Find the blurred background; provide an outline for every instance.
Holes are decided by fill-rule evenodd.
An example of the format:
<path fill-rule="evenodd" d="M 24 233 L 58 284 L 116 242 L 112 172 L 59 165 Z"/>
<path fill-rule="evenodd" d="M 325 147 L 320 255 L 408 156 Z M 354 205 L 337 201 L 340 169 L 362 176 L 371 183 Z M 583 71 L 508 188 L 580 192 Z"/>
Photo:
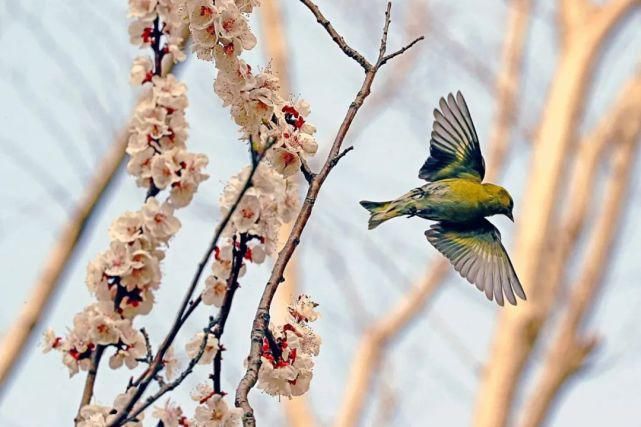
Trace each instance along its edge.
<path fill-rule="evenodd" d="M 500 426 L 639 425 L 641 417 L 641 334 L 640 323 L 641 186 L 637 160 L 641 129 L 641 2 L 632 0 L 488 1 L 394 0 L 390 45 L 395 48 L 423 33 L 427 40 L 382 70 L 344 145 L 356 146 L 327 180 L 276 303 L 281 307 L 291 293 L 310 293 L 319 304 L 322 317 L 315 325 L 323 340 L 310 392 L 302 398 L 280 402 L 255 390 L 251 393 L 260 425 L 323 426 Z M 123 169 L 123 136 L 138 93 L 128 85 L 129 67 L 138 50 L 128 44 L 126 0 L 0 1 L 0 94 L 0 182 L 0 262 L 3 307 L 0 311 L 0 426 L 70 425 L 76 412 L 85 374 L 70 379 L 57 354 L 43 355 L 37 346 L 46 326 L 62 332 L 90 298 L 84 282 L 86 264 L 108 244 L 107 227 L 120 212 L 137 209 L 144 194 Z M 392 221 L 368 233 L 367 214 L 356 202 L 393 198 L 422 183 L 416 177 L 427 154 L 432 112 L 440 97 L 458 89 L 464 93 L 476 125 L 491 180 L 505 186 L 515 198 L 515 225 L 503 217 L 492 219 L 502 234 L 529 298 L 517 307 L 498 307 L 452 271 L 422 235 L 429 223 L 418 218 Z M 159 342 L 220 217 L 217 201 L 226 180 L 247 163 L 246 150 L 230 117 L 213 91 L 214 67 L 191 56 L 174 71 L 189 87 L 190 148 L 210 156 L 209 180 L 202 184 L 193 204 L 179 213 L 183 226 L 163 261 L 164 282 L 153 312 L 137 321 Z M 311 168 L 318 168 L 364 76 L 361 68 L 342 53 L 299 1 L 266 0 L 251 18 L 259 43 L 244 59 L 259 69 L 270 62 L 291 93 L 310 102 L 320 148 Z M 248 351 L 251 320 L 270 269 L 267 263 L 244 276 L 227 327 L 223 388 L 233 395 Z M 324 0 L 317 4 L 349 43 L 372 59 L 377 51 L 385 4 L 379 0 Z M 95 401 L 109 405 L 133 372 L 123 369 L 98 376 Z M 191 414 L 189 391 L 209 374 L 206 365 L 185 381 L 172 397 Z M 179 349 L 207 320 L 205 310 L 192 318 L 178 339 Z"/>

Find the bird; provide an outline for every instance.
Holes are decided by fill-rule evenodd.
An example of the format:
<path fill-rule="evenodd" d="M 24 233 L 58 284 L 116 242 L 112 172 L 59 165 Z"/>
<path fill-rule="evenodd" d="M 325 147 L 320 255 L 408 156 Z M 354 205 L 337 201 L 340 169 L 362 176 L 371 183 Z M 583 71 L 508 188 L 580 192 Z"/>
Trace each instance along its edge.
<path fill-rule="evenodd" d="M 360 201 L 361 205 L 370 212 L 368 228 L 373 229 L 389 219 L 400 216 L 416 216 L 436 222 L 425 232 L 428 242 L 447 258 L 458 273 L 485 294 L 490 301 L 494 299 L 498 305 L 503 306 L 506 299 L 511 305 L 517 305 L 517 296 L 525 302 L 526 296 L 509 256 L 501 240 L 501 232 L 486 218 L 495 215 L 506 215 L 513 223 L 513 200 L 506 188 L 490 183 L 483 183 L 485 172 L 485 162 L 481 153 L 479 140 L 466 101 L 459 90 L 456 95 L 450 94 L 440 99 L 438 108 L 434 109 L 434 118 L 430 141 L 429 155 L 419 172 L 419 177 L 428 183 L 413 189 L 397 199 L 382 202 Z"/>

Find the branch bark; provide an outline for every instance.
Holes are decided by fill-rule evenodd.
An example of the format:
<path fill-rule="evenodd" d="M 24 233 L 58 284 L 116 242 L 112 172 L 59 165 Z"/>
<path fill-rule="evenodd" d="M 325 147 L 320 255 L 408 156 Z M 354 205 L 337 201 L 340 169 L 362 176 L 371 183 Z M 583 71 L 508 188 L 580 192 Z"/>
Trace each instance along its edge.
<path fill-rule="evenodd" d="M 528 302 L 515 309 L 504 310 L 499 320 L 487 368 L 481 384 L 474 423 L 478 427 L 503 426 L 507 424 L 518 383 L 552 305 L 557 286 L 541 279 L 540 271 L 547 259 L 546 254 L 550 246 L 552 224 L 556 220 L 558 199 L 565 176 L 566 161 L 575 138 L 580 117 L 598 54 L 605 38 L 616 26 L 626 12 L 638 3 L 631 0 L 612 0 L 610 3 L 585 13 L 580 21 L 561 16 L 563 40 L 557 67 L 549 91 L 534 149 L 531 170 L 529 174 L 524 207 L 519 221 L 522 225 L 518 232 L 514 263 L 529 297 Z"/>
<path fill-rule="evenodd" d="M 248 393 L 256 383 L 261 363 L 261 347 L 270 317 L 269 312 L 274 295 L 279 285 L 283 280 L 283 274 L 287 265 L 300 241 L 302 233 L 311 215 L 316 199 L 325 180 L 340 158 L 342 143 L 357 113 L 371 91 L 371 86 L 379 70 L 389 58 L 393 58 L 394 54 L 386 55 L 387 41 L 390 19 L 391 3 L 388 1 L 384 27 L 380 45 L 378 58 L 375 65 L 365 66 L 362 61 L 358 61 L 366 71 L 364 80 L 354 100 L 350 106 L 335 138 L 327 158 L 319 173 L 312 178 L 303 204 L 284 247 L 280 253 L 262 295 L 253 323 L 251 335 L 251 347 L 248 359 L 246 373 L 239 383 L 236 393 L 236 406 L 243 409 L 243 423 L 247 426 L 255 426 L 255 421 L 252 408 L 248 400 Z M 325 27 L 335 41 L 347 55 L 354 58 L 362 56 L 349 50 L 342 37 L 334 30 L 330 32 L 331 24 L 321 22 L 324 18 L 317 6 L 309 0 L 301 0 L 314 14 L 319 22 Z M 422 39 L 422 37 L 407 45 L 411 46 Z M 407 49 L 402 48 L 398 53 Z"/>

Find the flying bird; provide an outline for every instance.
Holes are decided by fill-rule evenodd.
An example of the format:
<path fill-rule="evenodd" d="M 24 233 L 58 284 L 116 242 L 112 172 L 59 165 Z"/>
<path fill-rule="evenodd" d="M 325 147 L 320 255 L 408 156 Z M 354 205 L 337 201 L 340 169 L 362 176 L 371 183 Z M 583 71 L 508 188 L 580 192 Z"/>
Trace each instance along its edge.
<path fill-rule="evenodd" d="M 485 174 L 485 163 L 481 153 L 478 137 L 466 101 L 459 91 L 456 96 L 449 94 L 447 99 L 440 98 L 439 109 L 435 109 L 429 156 L 419 171 L 419 178 L 428 181 L 426 185 L 414 189 L 397 199 L 384 202 L 361 201 L 360 204 L 370 212 L 369 229 L 373 229 L 386 220 L 399 216 L 416 216 L 435 221 L 425 233 L 428 241 L 442 254 L 446 257 L 460 274 L 484 293 L 489 300 L 495 299 L 501 307 L 505 299 L 514 305 L 518 304 L 515 295 L 524 300 L 526 296 L 509 257 L 501 241 L 500 231 L 485 217 L 503 214 L 513 221 L 513 200 L 507 190 L 500 186 L 482 182 Z"/>

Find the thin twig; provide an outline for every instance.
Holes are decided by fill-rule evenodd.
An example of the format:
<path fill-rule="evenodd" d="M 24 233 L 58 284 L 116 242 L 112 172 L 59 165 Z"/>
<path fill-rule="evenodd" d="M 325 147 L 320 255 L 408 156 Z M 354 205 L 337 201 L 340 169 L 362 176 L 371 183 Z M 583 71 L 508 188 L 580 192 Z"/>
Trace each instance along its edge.
<path fill-rule="evenodd" d="M 214 335 L 217 338 L 220 349 L 215 356 L 213 364 L 213 373 L 214 391 L 218 394 L 222 394 L 221 383 L 222 357 L 223 346 L 222 348 L 220 341 L 224 332 L 224 328 L 231 309 L 234 295 L 239 287 L 238 280 L 239 274 L 243 264 L 243 260 L 247 252 L 247 243 L 251 238 L 245 233 L 241 234 L 237 250 L 234 246 L 233 252 L 232 267 L 232 271 L 227 281 L 227 289 L 217 321 L 217 329 Z"/>
<path fill-rule="evenodd" d="M 350 146 L 342 150 L 337 156 L 332 159 L 332 166 L 334 166 L 347 154 L 354 149 L 354 146 Z"/>
<path fill-rule="evenodd" d="M 421 36 L 415 39 L 410 43 L 393 53 L 385 56 L 381 61 L 381 65 L 385 64 L 385 63 L 394 58 L 402 54 L 411 48 L 417 43 L 423 40 L 424 40 L 424 36 Z"/>
<path fill-rule="evenodd" d="M 316 199 L 325 180 L 336 164 L 336 158 L 340 156 L 342 143 L 357 113 L 370 93 L 372 84 L 376 75 L 383 63 L 386 51 L 387 33 L 390 22 L 391 1 L 387 3 L 385 22 L 377 61 L 375 65 L 367 67 L 357 60 L 366 71 L 365 78 L 354 100 L 350 106 L 340 127 L 321 171 L 312 179 L 303 204 L 296 219 L 286 243 L 280 253 L 272 271 L 270 278 L 265 287 L 254 319 L 251 334 L 251 345 L 247 363 L 247 369 L 237 388 L 235 404 L 243 410 L 243 425 L 248 426 L 255 426 L 255 420 L 252 407 L 248 400 L 248 393 L 256 384 L 261 363 L 261 347 L 269 324 L 271 303 L 278 286 L 283 280 L 283 275 L 286 267 L 300 241 L 302 233 L 311 215 Z M 357 58 L 363 56 L 352 50 L 346 50 L 344 39 L 337 34 L 331 25 L 323 16 L 316 5 L 308 0 L 301 0 L 312 12 L 345 53 L 350 57 Z"/>
<path fill-rule="evenodd" d="M 78 423 L 80 418 L 80 411 L 84 406 L 89 404 L 93 396 L 94 386 L 100 362 L 105 347 L 101 345 L 98 345 L 92 356 L 91 365 L 88 371 L 87 378 L 83 390 L 82 398 L 80 403 L 75 421 L 75 423 Z"/>
<path fill-rule="evenodd" d="M 305 159 L 301 158 L 301 168 L 300 168 L 303 175 L 308 184 L 312 184 L 311 183 L 316 174 L 312 171 Z"/>
<path fill-rule="evenodd" d="M 368 73 L 374 66 L 362 55 L 356 50 L 349 46 L 343 37 L 336 31 L 331 23 L 321 12 L 317 5 L 309 0 L 300 0 L 314 15 L 318 23 L 322 25 L 334 41 L 348 57 L 353 59 L 360 64 L 363 69 Z"/>
<path fill-rule="evenodd" d="M 146 352 L 146 356 L 144 360 L 144 361 L 149 364 L 153 361 L 153 353 L 149 335 L 145 328 L 144 327 L 140 329 L 145 341 Z"/>

